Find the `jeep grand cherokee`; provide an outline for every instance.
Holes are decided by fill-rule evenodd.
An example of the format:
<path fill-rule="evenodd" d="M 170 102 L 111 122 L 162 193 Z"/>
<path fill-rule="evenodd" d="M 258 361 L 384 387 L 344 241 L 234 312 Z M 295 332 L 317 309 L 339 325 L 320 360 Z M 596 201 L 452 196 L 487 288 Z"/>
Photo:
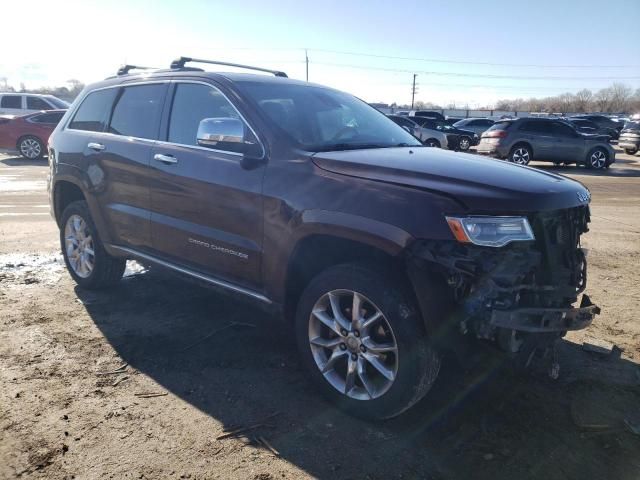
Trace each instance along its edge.
<path fill-rule="evenodd" d="M 588 230 L 590 194 L 583 185 L 567 178 L 477 156 L 423 147 L 414 137 L 363 101 L 336 90 L 275 75 L 206 72 L 184 65 L 192 59 L 181 58 L 168 69 L 135 73 L 124 67 L 119 75 L 85 88 L 50 138 L 50 203 L 60 231 L 61 247 L 69 273 L 81 288 L 103 288 L 121 279 L 127 258 L 159 265 L 249 299 L 281 314 L 297 343 L 302 360 L 320 391 L 350 413 L 371 418 L 388 418 L 402 413 L 425 395 L 437 377 L 446 337 L 463 336 L 493 343 L 511 355 L 548 345 L 568 331 L 587 327 L 599 310 L 585 294 L 574 308 L 586 285 L 586 263 L 579 239 Z"/>

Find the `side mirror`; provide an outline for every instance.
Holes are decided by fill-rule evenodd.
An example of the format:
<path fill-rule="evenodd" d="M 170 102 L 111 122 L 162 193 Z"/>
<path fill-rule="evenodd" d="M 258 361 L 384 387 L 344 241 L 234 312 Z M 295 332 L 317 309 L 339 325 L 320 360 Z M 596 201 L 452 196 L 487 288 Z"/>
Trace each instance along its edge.
<path fill-rule="evenodd" d="M 220 117 L 221 118 L 206 118 L 200 121 L 197 133 L 197 141 L 198 145 L 208 147 L 227 149 L 237 152 L 243 149 L 240 147 L 244 144 L 245 128 L 243 123 L 240 119 Z"/>

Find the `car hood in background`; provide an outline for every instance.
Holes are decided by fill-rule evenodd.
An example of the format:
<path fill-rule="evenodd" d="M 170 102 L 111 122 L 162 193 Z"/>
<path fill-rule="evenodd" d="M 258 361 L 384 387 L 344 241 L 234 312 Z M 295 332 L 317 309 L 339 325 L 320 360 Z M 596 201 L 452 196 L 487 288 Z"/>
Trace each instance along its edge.
<path fill-rule="evenodd" d="M 588 190 L 581 183 L 562 176 L 475 155 L 425 147 L 367 149 L 317 153 L 312 156 L 314 163 L 321 169 L 339 174 L 419 188 L 453 198 L 464 204 L 471 213 L 502 213 L 531 212 L 573 207 L 586 204 L 584 200 L 589 198 Z"/>

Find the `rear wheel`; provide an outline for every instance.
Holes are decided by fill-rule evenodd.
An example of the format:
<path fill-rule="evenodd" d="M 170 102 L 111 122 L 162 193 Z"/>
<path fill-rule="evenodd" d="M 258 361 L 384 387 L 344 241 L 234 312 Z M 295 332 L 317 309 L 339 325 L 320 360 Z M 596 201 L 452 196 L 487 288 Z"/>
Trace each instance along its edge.
<path fill-rule="evenodd" d="M 23 157 L 30 160 L 40 159 L 44 154 L 44 146 L 41 140 L 34 136 L 26 136 L 21 138 L 18 144 L 18 149 Z"/>
<path fill-rule="evenodd" d="M 438 374 L 440 363 L 437 353 L 429 346 L 417 308 L 409 295 L 386 277 L 368 268 L 357 265 L 346 264 L 329 268 L 317 276 L 303 292 L 296 314 L 296 338 L 301 357 L 314 382 L 324 396 L 351 414 L 367 418 L 382 419 L 397 416 L 420 400 L 430 388 Z"/>
<path fill-rule="evenodd" d="M 429 139 L 425 141 L 424 144 L 429 147 L 433 147 L 440 148 L 441 146 L 440 142 L 438 140 L 434 139 Z"/>
<path fill-rule="evenodd" d="M 596 148 L 589 153 L 586 164 L 587 168 L 598 169 L 602 169 L 609 165 L 608 164 L 609 154 L 605 149 L 601 148 Z"/>
<path fill-rule="evenodd" d="M 76 201 L 68 205 L 63 212 L 60 239 L 62 252 L 68 271 L 76 283 L 82 287 L 89 289 L 98 289 L 114 285 L 120 280 L 125 270 L 126 260 L 110 256 L 103 247 L 85 201 Z"/>
<path fill-rule="evenodd" d="M 509 154 L 508 159 L 510 162 L 515 163 L 519 165 L 528 165 L 528 164 L 532 158 L 532 154 L 531 150 L 528 146 L 524 145 L 517 145 L 513 147 Z"/>
<path fill-rule="evenodd" d="M 459 145 L 458 146 L 460 151 L 468 151 L 471 145 L 471 140 L 470 138 L 466 136 L 462 136 L 459 141 Z"/>
<path fill-rule="evenodd" d="M 625 148 L 624 150 L 626 154 L 630 155 L 634 155 L 638 150 L 636 147 L 636 149 L 630 148 Z"/>

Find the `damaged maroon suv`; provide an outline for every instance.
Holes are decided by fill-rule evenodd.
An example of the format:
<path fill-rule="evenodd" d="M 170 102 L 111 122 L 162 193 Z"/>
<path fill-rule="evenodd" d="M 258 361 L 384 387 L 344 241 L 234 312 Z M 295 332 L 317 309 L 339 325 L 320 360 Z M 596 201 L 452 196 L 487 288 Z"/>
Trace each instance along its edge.
<path fill-rule="evenodd" d="M 326 87 L 288 79 L 283 72 L 265 71 L 261 74 L 211 73 L 185 65 L 189 62 L 225 64 L 182 57 L 166 69 L 136 73 L 127 65 L 118 75 L 86 88 L 59 124 L 49 141 L 51 210 L 60 228 L 61 246 L 69 273 L 81 288 L 111 287 L 122 277 L 127 258 L 160 266 L 255 302 L 280 315 L 296 342 L 311 379 L 323 394 L 350 413 L 371 418 L 391 418 L 418 402 L 434 384 L 444 350 L 471 339 L 495 346 L 507 356 L 530 358 L 535 350 L 551 348 L 567 331 L 586 328 L 600 311 L 586 296 L 586 262 L 579 238 L 588 231 L 590 193 L 582 184 L 564 177 L 476 156 L 423 147 L 414 137 L 372 107 L 350 95 Z"/>

